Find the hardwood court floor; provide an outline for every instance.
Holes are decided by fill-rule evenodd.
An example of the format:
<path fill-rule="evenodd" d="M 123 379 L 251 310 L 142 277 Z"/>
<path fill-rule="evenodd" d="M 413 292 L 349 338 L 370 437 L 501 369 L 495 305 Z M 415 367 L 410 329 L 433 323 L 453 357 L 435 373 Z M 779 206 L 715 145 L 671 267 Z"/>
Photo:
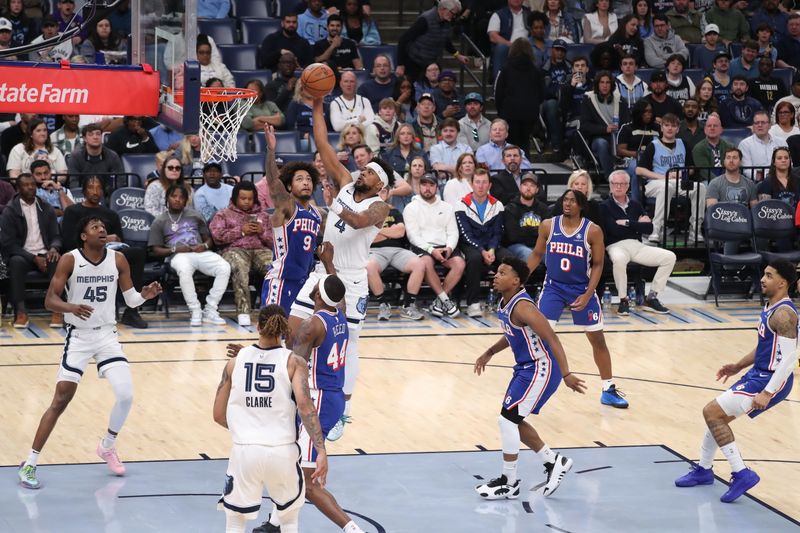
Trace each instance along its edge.
<path fill-rule="evenodd" d="M 664 318 L 636 313 L 628 319 L 607 316 L 607 340 L 612 353 L 617 383 L 632 404 L 629 410 L 616 410 L 599 404 L 600 385 L 588 343 L 580 330 L 569 325 L 558 328 L 573 371 L 582 374 L 590 389 L 584 397 L 561 387 L 539 417 L 529 418 L 551 447 L 662 444 L 696 460 L 704 428 L 700 409 L 725 387 L 713 379 L 721 364 L 737 360 L 755 345 L 756 306 L 728 304 L 722 310 L 706 304 L 674 307 L 675 314 Z M 511 352 L 498 354 L 484 376 L 472 374 L 473 360 L 500 335 L 496 319 L 407 322 L 397 318 L 379 325 L 372 316 L 360 339 L 361 371 L 353 409 L 354 420 L 340 441 L 329 444 L 329 453 L 439 451 L 500 448 L 496 419 L 511 370 Z M 124 348 L 132 366 L 135 389 L 134 407 L 118 443 L 122 460 L 190 459 L 203 453 L 212 458 L 227 457 L 230 444 L 228 433 L 213 423 L 210 409 L 225 359 L 224 346 L 230 340 L 247 343 L 256 335 L 231 323 L 227 326 L 190 329 L 183 314 L 168 320 L 150 314 L 151 328 L 140 332 L 120 327 Z M 31 330 L 15 331 L 6 323 L 0 330 L 0 428 L 0 465 L 15 465 L 26 455 L 41 413 L 50 402 L 64 333 L 47 328 L 43 319 L 35 319 Z M 794 493 L 785 489 L 800 485 L 800 393 L 796 386 L 785 403 L 754 420 L 738 420 L 732 425 L 745 460 L 763 478 L 752 494 L 790 516 L 800 520 Z M 110 388 L 89 368 L 73 402 L 55 430 L 41 457 L 41 464 L 98 462 L 94 452 L 97 438 L 102 435 L 113 399 Z M 716 474 L 727 478 L 730 468 L 719 453 Z"/>

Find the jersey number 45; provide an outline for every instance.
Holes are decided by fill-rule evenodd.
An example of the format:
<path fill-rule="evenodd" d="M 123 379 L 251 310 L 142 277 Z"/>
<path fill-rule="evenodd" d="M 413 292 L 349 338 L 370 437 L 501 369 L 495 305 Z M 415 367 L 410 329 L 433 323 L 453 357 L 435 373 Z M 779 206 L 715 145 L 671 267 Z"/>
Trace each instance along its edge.
<path fill-rule="evenodd" d="M 107 299 L 107 286 L 98 286 L 96 287 L 87 287 L 83 299 L 90 302 L 105 302 Z"/>

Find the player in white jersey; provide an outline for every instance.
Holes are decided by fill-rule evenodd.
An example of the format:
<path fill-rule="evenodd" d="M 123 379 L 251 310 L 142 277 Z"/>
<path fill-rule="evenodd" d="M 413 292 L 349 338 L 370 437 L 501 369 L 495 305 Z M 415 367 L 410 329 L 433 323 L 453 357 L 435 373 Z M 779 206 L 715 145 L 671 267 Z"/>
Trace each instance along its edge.
<path fill-rule="evenodd" d="M 129 308 L 137 308 L 147 300 L 156 297 L 162 290 L 157 281 L 143 287 L 141 294 L 133 288 L 128 262 L 122 254 L 106 248 L 107 232 L 104 223 L 98 217 L 90 216 L 81 220 L 78 225 L 80 247 L 62 256 L 49 286 L 45 301 L 46 308 L 53 312 L 64 313 L 67 333 L 53 401 L 43 415 L 35 435 L 30 455 L 21 466 L 18 474 L 20 482 L 25 488 L 38 489 L 41 485 L 36 476 L 36 467 L 39 455 L 58 420 L 73 397 L 89 360 L 95 359 L 100 377 L 108 380 L 115 394 L 116 402 L 111 413 L 106 435 L 97 446 L 97 452 L 115 475 L 124 475 L 125 468 L 118 458 L 114 444 L 131 408 L 132 400 L 132 380 L 127 360 L 118 341 L 115 317 L 115 297 L 118 285 Z M 67 287 L 67 301 L 61 298 Z"/>
<path fill-rule="evenodd" d="M 213 411 L 215 421 L 230 430 L 233 442 L 224 492 L 218 506 L 226 511 L 226 533 L 244 533 L 247 520 L 256 518 L 261 506 L 263 487 L 267 488 L 270 499 L 275 503 L 284 533 L 297 533 L 300 510 L 305 500 L 305 481 L 299 465 L 300 449 L 297 443 L 296 419 L 299 415 L 317 452 L 316 465 L 310 481 L 324 488 L 327 472 L 327 457 L 319 419 L 310 396 L 307 361 L 282 346 L 281 341 L 289 331 L 284 309 L 274 303 L 260 310 L 257 326 L 259 339 L 257 343 L 243 349 L 225 365 L 216 395 Z"/>
<path fill-rule="evenodd" d="M 394 184 L 394 172 L 386 162 L 376 158 L 367 164 L 354 183 L 350 172 L 339 162 L 337 154 L 328 141 L 321 99 L 316 98 L 313 105 L 314 139 L 322 161 L 337 190 L 330 191 L 331 203 L 325 225 L 325 241 L 331 243 L 335 250 L 333 261 L 336 273 L 346 287 L 346 312 L 350 334 L 347 347 L 344 391 L 346 401 L 344 415 L 327 437 L 331 441 L 341 437 L 345 423 L 350 419 L 350 400 L 353 393 L 358 372 L 358 339 L 368 303 L 367 263 L 371 244 L 383 225 L 391 206 L 378 197 L 381 190 Z M 291 308 L 290 329 L 295 332 L 301 321 L 312 315 L 314 306 L 310 296 L 311 292 L 325 273 L 323 266 L 319 265 L 315 274 L 311 275 L 304 285 Z"/>

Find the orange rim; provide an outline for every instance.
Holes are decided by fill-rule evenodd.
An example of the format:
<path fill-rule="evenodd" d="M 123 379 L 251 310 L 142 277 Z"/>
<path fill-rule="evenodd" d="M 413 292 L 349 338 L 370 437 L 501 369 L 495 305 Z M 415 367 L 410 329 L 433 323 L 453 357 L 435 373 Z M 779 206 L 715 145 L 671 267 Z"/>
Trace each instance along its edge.
<path fill-rule="evenodd" d="M 249 89 L 233 88 L 208 87 L 206 88 L 200 88 L 200 102 L 228 102 L 236 99 L 249 98 L 253 98 L 257 97 L 257 92 Z"/>

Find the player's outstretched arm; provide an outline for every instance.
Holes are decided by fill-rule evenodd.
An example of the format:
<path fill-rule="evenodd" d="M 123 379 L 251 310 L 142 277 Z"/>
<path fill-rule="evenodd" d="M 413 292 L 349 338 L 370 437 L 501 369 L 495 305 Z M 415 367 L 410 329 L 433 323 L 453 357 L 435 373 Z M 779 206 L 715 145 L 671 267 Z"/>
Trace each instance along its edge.
<path fill-rule="evenodd" d="M 294 337 L 294 342 L 292 346 L 292 351 L 297 355 L 308 361 L 311 355 L 313 349 L 321 345 L 325 335 L 325 329 L 321 320 L 313 315 L 303 321 L 298 328 L 297 334 Z"/>
<path fill-rule="evenodd" d="M 222 373 L 222 377 L 217 390 L 213 410 L 214 421 L 223 427 L 228 428 L 227 419 L 227 410 L 228 402 L 231 390 L 232 380 L 232 375 L 236 359 L 234 358 L 227 361 Z"/>
<path fill-rule="evenodd" d="M 334 251 L 334 245 L 328 241 L 324 241 L 317 249 L 316 254 L 320 261 L 323 265 L 327 274 L 336 274 L 335 268 L 333 263 Z M 324 228 L 324 223 L 323 223 L 320 229 Z"/>
<path fill-rule="evenodd" d="M 141 306 L 144 302 L 157 296 L 163 291 L 159 282 L 155 281 L 143 287 L 141 293 L 134 289 L 131 277 L 129 263 L 123 254 L 114 252 L 116 254 L 115 259 L 116 266 L 119 273 L 119 286 L 126 304 L 128 307 L 135 308 Z"/>
<path fill-rule="evenodd" d="M 570 308 L 575 311 L 580 311 L 584 309 L 595 293 L 597 287 L 602 277 L 605 249 L 602 231 L 596 224 L 590 224 L 588 234 L 588 241 L 591 251 L 591 267 L 588 285 L 586 291 L 570 304 Z"/>
<path fill-rule="evenodd" d="M 69 303 L 63 300 L 61 295 L 64 294 L 67 281 L 71 275 L 74 267 L 74 257 L 70 254 L 65 254 L 59 259 L 54 276 L 51 280 L 45 299 L 45 307 L 52 312 L 63 313 L 71 313 L 84 321 L 89 318 L 93 311 L 93 307 L 84 304 L 78 305 Z"/>
<path fill-rule="evenodd" d="M 537 240 L 535 246 L 527 260 L 527 264 L 531 277 L 542 260 L 546 251 L 546 243 L 549 236 L 553 219 L 545 219 L 540 225 Z"/>
<path fill-rule="evenodd" d="M 556 358 L 565 384 L 575 392 L 583 393 L 586 389 L 584 381 L 570 371 L 566 354 L 557 336 L 544 316 L 531 302 L 524 301 L 516 304 L 511 316 L 511 321 L 516 325 L 526 325 L 532 329 L 534 333 L 547 343 L 550 348 L 552 355 Z"/>
<path fill-rule="evenodd" d="M 484 371 L 494 354 L 498 353 L 509 346 L 509 344 L 505 336 L 501 336 L 499 340 L 485 351 L 476 361 L 474 367 L 474 372 L 480 376 Z"/>
<path fill-rule="evenodd" d="M 284 185 L 279 178 L 280 173 L 276 161 L 275 151 L 277 144 L 274 127 L 269 124 L 264 124 L 264 131 L 267 144 L 267 149 L 265 159 L 265 174 L 267 181 L 270 196 L 275 207 L 275 212 L 271 217 L 272 224 L 276 227 L 281 226 L 286 218 L 291 217 L 294 209 L 294 204 L 291 196 Z"/>
<path fill-rule="evenodd" d="M 323 110 L 323 100 L 320 98 L 315 98 L 313 102 L 312 113 L 314 140 L 324 166 L 328 173 L 340 188 L 353 181 L 352 175 L 341 163 L 338 159 L 337 153 L 328 142 L 327 131 Z"/>
<path fill-rule="evenodd" d="M 291 381 L 299 416 L 306 429 L 317 452 L 316 468 L 311 478 L 324 488 L 328 469 L 326 449 L 319 419 L 314 405 L 310 397 L 307 362 L 295 353 L 291 354 L 287 363 L 287 367 Z"/>

